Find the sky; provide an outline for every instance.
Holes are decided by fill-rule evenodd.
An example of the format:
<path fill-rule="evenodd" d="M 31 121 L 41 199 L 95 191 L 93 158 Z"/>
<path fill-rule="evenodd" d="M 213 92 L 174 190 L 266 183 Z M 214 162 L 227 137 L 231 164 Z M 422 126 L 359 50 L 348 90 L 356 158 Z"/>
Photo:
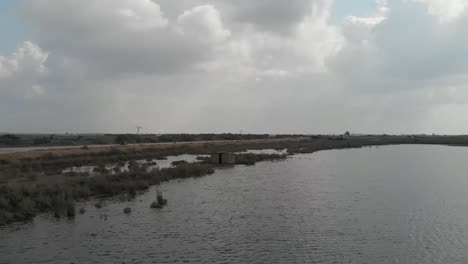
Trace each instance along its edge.
<path fill-rule="evenodd" d="M 0 54 L 10 53 L 15 51 L 16 47 L 19 43 L 28 39 L 28 34 L 24 24 L 19 15 L 18 0 L 2 0 L 0 3 L 0 32 L 2 33 L 2 37 L 0 43 Z"/>
<path fill-rule="evenodd" d="M 0 5 L 0 132 L 21 133 L 121 133 L 136 132 L 136 126 L 142 126 L 145 133 L 274 133 L 369 133 L 406 134 L 412 133 L 468 134 L 468 124 L 465 120 L 468 110 L 468 0 L 255 0 L 215 0 L 86 0 L 1 0 Z"/>

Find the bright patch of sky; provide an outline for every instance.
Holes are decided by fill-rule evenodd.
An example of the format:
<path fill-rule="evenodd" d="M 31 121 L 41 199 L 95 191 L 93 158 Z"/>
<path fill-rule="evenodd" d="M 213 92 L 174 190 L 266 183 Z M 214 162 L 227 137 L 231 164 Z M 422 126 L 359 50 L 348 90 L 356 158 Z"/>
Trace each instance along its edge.
<path fill-rule="evenodd" d="M 348 16 L 355 16 L 359 17 L 364 16 L 368 16 L 375 13 L 377 7 L 376 0 L 335 0 L 331 16 L 331 22 L 334 24 L 341 24 L 344 18 Z"/>
<path fill-rule="evenodd" d="M 13 52 L 19 44 L 23 42 L 28 39 L 27 35 L 27 31 L 23 23 L 20 18 L 19 9 L 20 1 L 14 0 L 0 0 L 0 33 L 1 37 L 0 46 L 0 54 L 7 54 Z"/>

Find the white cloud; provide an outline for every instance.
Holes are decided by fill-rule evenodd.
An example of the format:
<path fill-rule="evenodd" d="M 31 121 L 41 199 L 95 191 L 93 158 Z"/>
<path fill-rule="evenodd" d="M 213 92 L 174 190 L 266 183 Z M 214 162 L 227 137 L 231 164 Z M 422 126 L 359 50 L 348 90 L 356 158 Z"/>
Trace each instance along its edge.
<path fill-rule="evenodd" d="M 339 29 L 329 24 L 330 11 L 333 3 L 331 0 L 324 0 L 322 1 L 314 1 L 310 9 L 310 13 L 305 16 L 303 20 L 299 22 L 296 29 L 297 39 L 293 40 L 295 43 L 293 51 L 299 51 L 298 57 L 305 56 L 309 58 L 309 63 L 307 63 L 313 67 L 307 66 L 303 67 L 305 71 L 311 70 L 314 71 L 326 71 L 325 61 L 327 58 L 335 55 L 343 48 L 345 41 Z"/>
<path fill-rule="evenodd" d="M 121 18 L 125 24 L 129 29 L 137 31 L 148 31 L 152 29 L 162 28 L 167 26 L 168 22 L 161 10 L 159 6 L 155 3 L 150 0 L 124 0 L 119 4 L 118 2 L 117 4 L 119 8 L 117 13 L 121 15 Z M 103 3 L 107 6 L 117 5 L 115 0 L 105 0 L 109 3 Z"/>
<path fill-rule="evenodd" d="M 383 22 L 386 18 L 383 16 L 367 17 L 363 17 L 349 16 L 345 18 L 345 21 L 348 23 L 357 24 L 361 24 L 366 26 L 373 27 Z"/>
<path fill-rule="evenodd" d="M 49 54 L 45 52 L 37 45 L 31 42 L 24 42 L 14 53 L 9 56 L 0 56 L 0 93 L 4 92 L 6 93 L 19 95 L 24 94 L 34 89 L 34 87 L 39 87 L 37 84 L 47 76 L 48 72 L 46 65 Z"/>
<path fill-rule="evenodd" d="M 306 10 L 301 10 L 301 17 L 296 19 L 296 23 L 289 26 L 289 33 L 285 34 L 281 31 L 263 30 L 257 27 L 245 26 L 233 33 L 228 44 L 219 52 L 215 61 L 208 64 L 215 69 L 224 69 L 238 74 L 242 74 L 244 78 L 249 78 L 253 80 L 258 77 L 292 77 L 302 74 L 322 72 L 327 72 L 325 61 L 339 52 L 345 43 L 345 40 L 337 27 L 328 24 L 332 2 L 328 0 L 313 1 L 306 6 Z"/>
<path fill-rule="evenodd" d="M 17 74 L 40 75 L 46 75 L 47 70 L 44 64 L 47 60 L 48 54 L 42 51 L 40 47 L 33 43 L 27 41 L 22 44 L 18 49 L 18 50 L 8 57 L 0 56 L 0 67 L 2 74 L 3 78 L 12 77 Z"/>
<path fill-rule="evenodd" d="M 333 0 L 305 0 L 217 1 L 209 5 L 201 0 L 90 0 L 85 2 L 69 0 L 23 1 L 35 44 L 26 44 L 13 54 L 0 57 L 0 88 L 15 87 L 20 93 L 7 97 L 34 99 L 34 104 L 15 104 L 16 118 L 1 123 L 7 127 L 32 131 L 50 127 L 60 130 L 113 131 L 132 131 L 136 123 L 144 126 L 147 132 L 235 132 L 241 129 L 247 132 L 341 133 L 347 130 L 369 133 L 433 132 L 431 127 L 447 132 L 468 129 L 459 118 L 453 117 L 446 122 L 437 121 L 441 115 L 462 112 L 468 103 L 466 84 L 468 80 L 468 19 L 464 17 L 466 5 L 462 1 L 410 0 L 377 0 L 376 9 L 365 16 L 349 16 L 338 25 L 331 22 Z M 0 112 L 7 109 L 0 103 Z"/>
<path fill-rule="evenodd" d="M 219 42 L 225 40 L 231 35 L 230 31 L 224 28 L 220 15 L 217 9 L 210 5 L 204 5 L 202 6 L 198 6 L 186 11 L 178 17 L 177 21 L 178 25 L 179 32 L 190 37 L 199 41 Z"/>
<path fill-rule="evenodd" d="M 438 17 L 439 21 L 443 23 L 453 21 L 457 19 L 466 14 L 468 7 L 468 1 L 464 0 L 411 0 L 413 1 L 423 3 L 427 5 L 428 12 L 432 15 Z"/>
<path fill-rule="evenodd" d="M 48 49 L 53 50 L 55 54 L 70 58 L 84 65 L 90 74 L 103 76 L 107 75 L 134 74 L 165 74 L 189 70 L 198 64 L 211 58 L 218 42 L 229 36 L 229 30 L 225 29 L 221 21 L 218 11 L 212 6 L 199 6 L 188 10 L 176 21 L 170 22 L 155 2 L 148 0 L 90 0 L 85 4 L 72 0 L 39 0 L 25 4 L 26 12 L 34 30 L 35 36 L 42 45 Z M 185 34 L 180 34 L 182 30 Z"/>

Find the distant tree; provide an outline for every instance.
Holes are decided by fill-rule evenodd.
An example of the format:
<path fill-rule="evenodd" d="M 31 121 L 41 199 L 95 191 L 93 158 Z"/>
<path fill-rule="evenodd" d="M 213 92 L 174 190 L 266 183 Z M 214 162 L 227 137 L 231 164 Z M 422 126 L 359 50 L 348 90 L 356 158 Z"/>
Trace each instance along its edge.
<path fill-rule="evenodd" d="M 7 145 L 16 145 L 20 143 L 20 137 L 17 136 L 12 134 L 6 134 L 1 136 L 0 137 L 0 144 Z"/>
<path fill-rule="evenodd" d="M 18 136 L 11 134 L 6 134 L 1 136 L 2 139 L 15 140 L 19 140 L 20 138 Z"/>
<path fill-rule="evenodd" d="M 52 140 L 48 137 L 38 137 L 40 138 L 35 138 L 33 141 L 33 145 L 45 145 L 50 144 Z"/>
<path fill-rule="evenodd" d="M 119 135 L 115 138 L 114 142 L 117 144 L 124 145 L 128 143 L 128 137 L 125 135 Z"/>

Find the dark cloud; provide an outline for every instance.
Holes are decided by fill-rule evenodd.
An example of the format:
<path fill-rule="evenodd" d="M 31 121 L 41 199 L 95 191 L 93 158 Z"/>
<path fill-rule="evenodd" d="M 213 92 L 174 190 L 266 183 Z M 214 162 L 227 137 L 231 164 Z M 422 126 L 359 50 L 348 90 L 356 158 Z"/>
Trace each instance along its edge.
<path fill-rule="evenodd" d="M 85 1 L 59 0 L 23 1 L 24 15 L 31 28 L 31 42 L 15 53 L 0 55 L 0 111 L 12 114 L 0 117 L 3 129 L 22 132 L 94 132 L 132 132 L 135 125 L 143 125 L 146 132 L 234 132 L 239 131 L 263 133 L 341 133 L 347 130 L 368 133 L 460 132 L 465 127 L 461 113 L 468 111 L 467 66 L 467 17 L 459 10 L 440 11 L 433 6 L 445 6 L 443 0 L 391 1 L 386 9 L 385 1 L 380 1 L 379 10 L 369 17 L 347 17 L 341 26 L 329 23 L 332 0 L 286 1 L 234 1 L 222 0 L 209 4 L 201 0 L 91 0 Z M 451 113 L 457 113 L 460 117 L 442 118 Z M 47 74 L 39 73 L 46 68 Z"/>
<path fill-rule="evenodd" d="M 245 23 L 248 23 L 262 30 L 277 32 L 287 32 L 293 28 L 302 18 L 310 13 L 313 0 L 293 0 L 289 1 L 273 0 L 260 0 L 256 1 L 243 0 L 235 2 L 236 10 L 234 13 L 234 20 Z"/>
<path fill-rule="evenodd" d="M 125 0 L 107 1 L 92 1 L 86 4 L 80 4 L 76 1 L 66 0 L 62 1 L 38 0 L 26 6 L 28 17 L 38 40 L 45 49 L 52 50 L 57 54 L 77 60 L 88 68 L 90 72 L 106 75 L 126 73 L 133 74 L 165 74 L 184 71 L 199 63 L 211 58 L 216 44 L 211 41 L 211 34 L 219 34 L 219 30 L 224 30 L 216 9 L 207 6 L 197 9 L 198 16 L 192 19 L 190 24 L 179 24 L 177 20 L 169 22 L 159 5 L 148 0 L 129 1 Z M 189 28 L 184 28 L 195 24 L 199 25 L 196 32 Z M 196 38 L 199 34 L 203 39 Z"/>

